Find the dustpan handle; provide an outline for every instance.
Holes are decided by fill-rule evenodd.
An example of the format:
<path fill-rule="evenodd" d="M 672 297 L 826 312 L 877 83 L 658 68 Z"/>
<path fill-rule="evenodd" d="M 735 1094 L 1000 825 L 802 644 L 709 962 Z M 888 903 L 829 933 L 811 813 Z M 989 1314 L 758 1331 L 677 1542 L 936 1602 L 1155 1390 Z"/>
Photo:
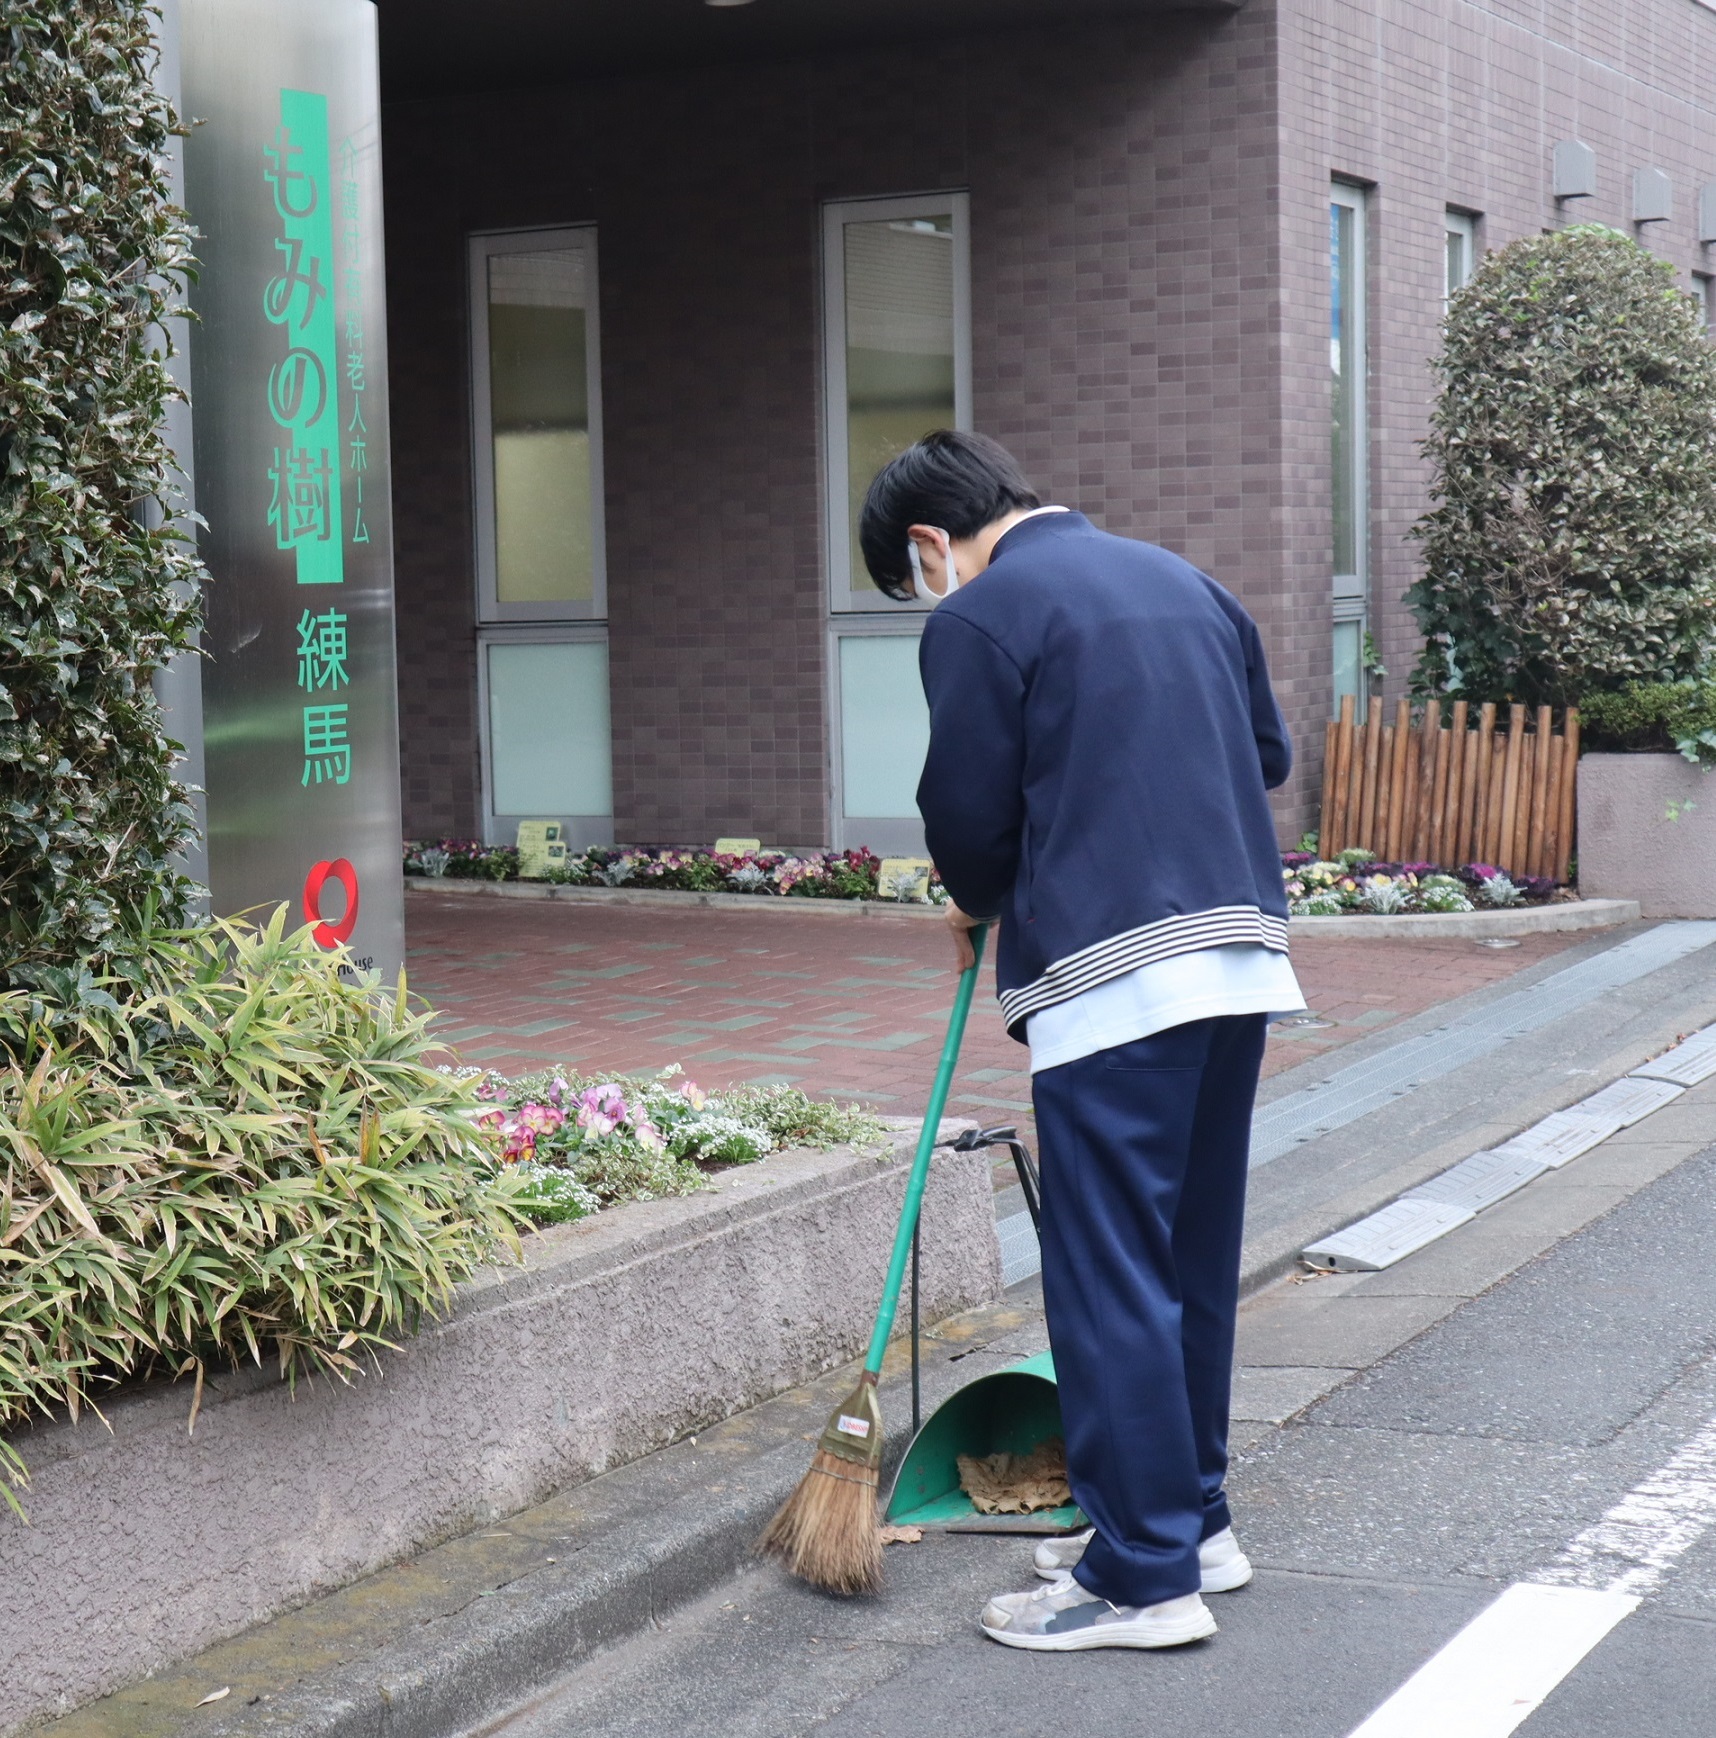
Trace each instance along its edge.
<path fill-rule="evenodd" d="M 986 925 L 970 931 L 975 962 L 961 973 L 955 996 L 942 1053 L 929 1098 L 914 1160 L 910 1171 L 892 1255 L 864 1367 L 872 1375 L 879 1374 L 892 1327 L 917 1224 L 931 1157 L 955 1070 L 983 956 Z"/>

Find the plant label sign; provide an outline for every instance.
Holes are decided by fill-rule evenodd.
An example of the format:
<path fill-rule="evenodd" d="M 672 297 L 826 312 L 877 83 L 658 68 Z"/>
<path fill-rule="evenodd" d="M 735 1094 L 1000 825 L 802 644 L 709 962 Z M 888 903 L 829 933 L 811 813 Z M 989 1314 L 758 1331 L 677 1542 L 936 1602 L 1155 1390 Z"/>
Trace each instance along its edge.
<path fill-rule="evenodd" d="M 383 284 L 376 11 L 367 0 L 178 0 L 183 114 L 195 123 L 185 146 L 186 203 L 202 235 L 190 343 L 195 498 L 201 551 L 212 575 L 204 639 L 203 696 L 210 884 L 217 912 L 264 914 L 285 901 L 325 949 L 347 948 L 351 970 L 395 975 L 404 956 Z"/>

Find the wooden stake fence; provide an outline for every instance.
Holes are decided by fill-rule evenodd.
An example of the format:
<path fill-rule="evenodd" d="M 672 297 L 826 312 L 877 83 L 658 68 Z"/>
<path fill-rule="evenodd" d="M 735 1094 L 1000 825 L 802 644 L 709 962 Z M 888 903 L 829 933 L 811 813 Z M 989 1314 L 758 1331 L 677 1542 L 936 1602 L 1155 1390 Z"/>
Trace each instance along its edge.
<path fill-rule="evenodd" d="M 1415 723 L 1407 700 L 1398 701 L 1393 724 L 1384 724 L 1382 707 L 1374 705 L 1363 728 L 1354 725 L 1354 696 L 1346 695 L 1327 732 L 1319 850 L 1326 859 L 1357 845 L 1388 861 L 1430 861 L 1449 869 L 1474 861 L 1496 864 L 1513 875 L 1567 878 L 1574 837 L 1574 797 L 1579 728 L 1577 708 L 1566 708 L 1561 734 L 1554 733 L 1551 707 L 1539 707 L 1531 720 L 1523 703 L 1509 706 L 1505 730 L 1497 731 L 1497 706 L 1484 703 L 1473 720 L 1466 701 L 1454 702 L 1444 725 L 1441 701 L 1431 700 Z"/>

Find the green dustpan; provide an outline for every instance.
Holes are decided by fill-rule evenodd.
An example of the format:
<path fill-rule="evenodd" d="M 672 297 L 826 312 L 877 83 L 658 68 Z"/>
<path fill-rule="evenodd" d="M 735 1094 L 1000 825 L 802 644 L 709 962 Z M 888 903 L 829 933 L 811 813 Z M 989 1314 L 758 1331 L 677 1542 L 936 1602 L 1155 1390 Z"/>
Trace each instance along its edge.
<path fill-rule="evenodd" d="M 908 1446 L 888 1500 L 885 1519 L 890 1524 L 954 1531 L 1055 1534 L 1083 1528 L 1088 1522 L 1075 1504 L 1024 1515 L 987 1515 L 977 1511 L 960 1487 L 957 1464 L 958 1455 L 984 1456 L 999 1452 L 1028 1453 L 1047 1438 L 1064 1434 L 1051 1353 L 1045 1352 L 1008 1369 L 977 1379 L 954 1394 L 933 1413 Z"/>

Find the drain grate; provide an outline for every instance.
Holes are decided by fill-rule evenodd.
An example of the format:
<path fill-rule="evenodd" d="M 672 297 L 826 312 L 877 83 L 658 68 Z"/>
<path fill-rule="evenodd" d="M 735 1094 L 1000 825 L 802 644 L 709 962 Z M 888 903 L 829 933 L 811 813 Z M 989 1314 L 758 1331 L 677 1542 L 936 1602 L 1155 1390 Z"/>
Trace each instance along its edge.
<path fill-rule="evenodd" d="M 1034 1275 L 1041 1270 L 1040 1246 L 1030 1215 L 1027 1210 L 996 1221 L 996 1231 L 999 1244 L 1003 1287 L 1008 1287 Z"/>
<path fill-rule="evenodd" d="M 1405 1040 L 1262 1108 L 1253 1120 L 1251 1165 L 1257 1169 L 1310 1140 L 1345 1126 L 1413 1090 L 1577 1011 L 1611 989 L 1634 981 L 1716 942 L 1716 922 L 1668 923 L 1501 998 L 1458 1024 Z"/>

